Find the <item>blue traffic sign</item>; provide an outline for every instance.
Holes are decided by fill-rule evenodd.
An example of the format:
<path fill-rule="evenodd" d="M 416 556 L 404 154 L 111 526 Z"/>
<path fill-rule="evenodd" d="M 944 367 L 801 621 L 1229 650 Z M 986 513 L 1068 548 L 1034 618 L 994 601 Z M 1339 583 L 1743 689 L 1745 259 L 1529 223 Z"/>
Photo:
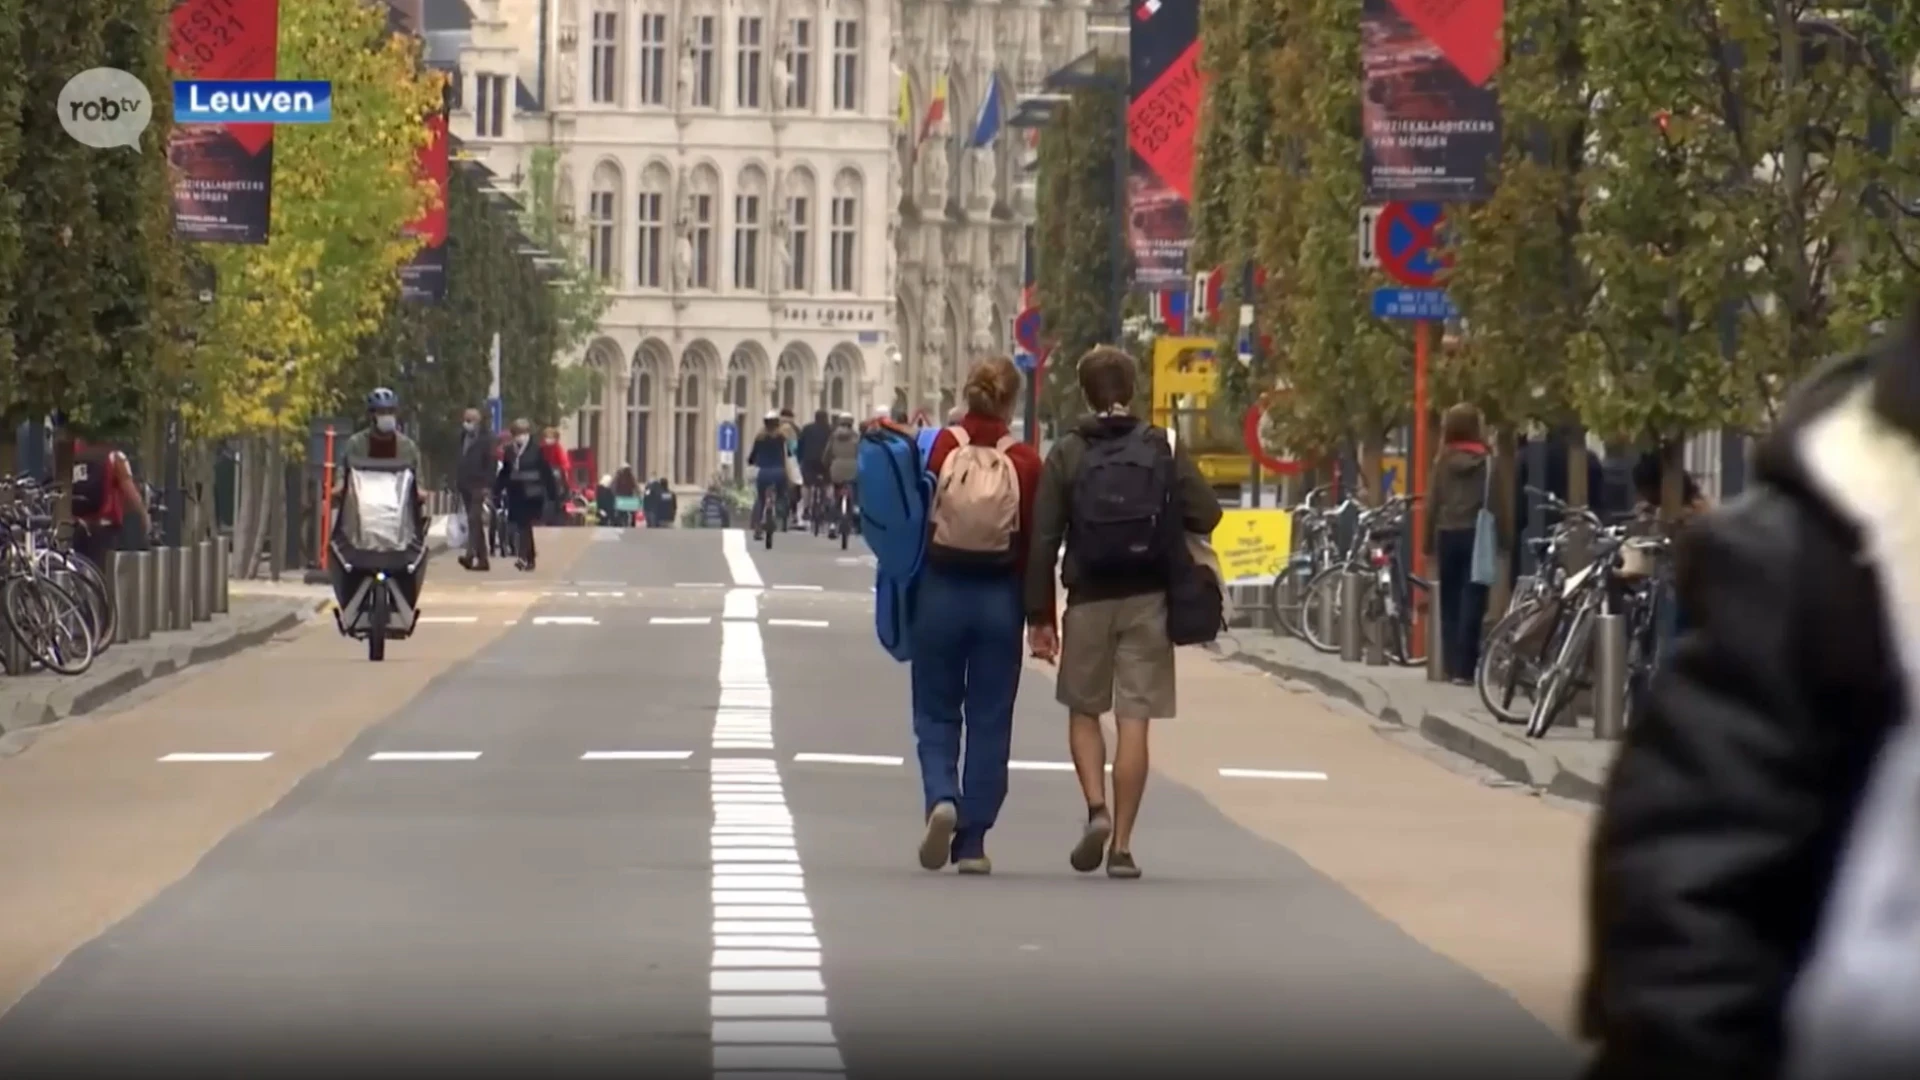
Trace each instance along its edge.
<path fill-rule="evenodd" d="M 1039 342 L 1041 330 L 1041 315 L 1038 309 L 1029 307 L 1022 310 L 1016 318 L 1014 324 L 1014 336 L 1016 344 L 1023 350 L 1031 354 L 1037 354 L 1040 349 Z"/>
<path fill-rule="evenodd" d="M 1451 263 L 1439 241 L 1445 217 L 1444 209 L 1440 204 L 1423 202 L 1407 203 L 1395 202 L 1383 208 L 1376 224 L 1375 249 L 1382 268 L 1388 276 L 1404 285 L 1419 287 L 1433 286 Z"/>
<path fill-rule="evenodd" d="M 1457 318 L 1458 313 L 1443 289 L 1418 289 L 1380 288 L 1373 293 L 1373 314 L 1378 318 L 1433 321 L 1443 321 Z"/>
<path fill-rule="evenodd" d="M 504 430 L 503 400 L 499 398 L 489 398 L 488 402 L 491 431 L 498 433 Z"/>
<path fill-rule="evenodd" d="M 739 431 L 737 425 L 730 421 L 723 421 L 717 425 L 717 450 L 722 453 L 732 453 L 738 451 L 739 439 Z"/>

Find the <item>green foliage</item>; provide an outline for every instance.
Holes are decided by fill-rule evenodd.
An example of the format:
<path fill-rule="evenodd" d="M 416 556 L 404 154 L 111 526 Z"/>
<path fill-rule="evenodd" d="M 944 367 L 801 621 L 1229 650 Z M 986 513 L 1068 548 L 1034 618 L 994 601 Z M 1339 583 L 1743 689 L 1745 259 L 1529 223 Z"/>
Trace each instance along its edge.
<path fill-rule="evenodd" d="M 1042 339 L 1051 352 L 1043 395 L 1044 415 L 1061 425 L 1074 423 L 1084 410 L 1075 375 L 1075 363 L 1089 348 L 1102 343 L 1118 343 L 1115 332 L 1121 313 L 1116 310 L 1115 280 L 1130 278 L 1130 254 L 1114 249 L 1115 216 L 1121 193 L 1116 190 L 1116 156 L 1122 151 L 1119 119 L 1124 90 L 1088 89 L 1077 92 L 1043 133 L 1039 150 L 1036 294 L 1043 321 Z M 1106 73 L 1118 84 L 1125 73 L 1109 68 Z M 1114 266 L 1117 253 L 1123 265 Z"/>
<path fill-rule="evenodd" d="M 586 267 L 576 235 L 559 221 L 556 196 L 557 150 L 549 145 L 532 150 L 527 173 L 527 202 L 521 224 L 535 244 L 563 262 L 551 280 L 559 330 L 558 351 L 566 353 L 586 342 L 610 303 L 604 283 Z"/>
<path fill-rule="evenodd" d="M 16 302 L 16 281 L 22 264 L 20 207 L 22 201 L 12 182 L 22 151 L 21 109 L 26 82 L 20 75 L 27 69 L 23 47 L 23 23 L 29 0 L 0 0 L 0 177 L 9 180 L 0 184 L 0 417 L 5 417 L 20 394 L 12 317 Z"/>

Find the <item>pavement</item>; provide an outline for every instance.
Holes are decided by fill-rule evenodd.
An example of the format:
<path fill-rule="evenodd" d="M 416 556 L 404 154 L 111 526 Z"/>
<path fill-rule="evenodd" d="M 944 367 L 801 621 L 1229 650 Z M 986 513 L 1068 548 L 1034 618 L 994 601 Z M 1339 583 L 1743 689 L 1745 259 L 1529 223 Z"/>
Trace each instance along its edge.
<path fill-rule="evenodd" d="M 318 621 L 109 714 L 55 727 L 0 769 L 0 1075 L 132 1074 L 179 1063 L 203 1075 L 309 1075 L 381 1064 L 489 1075 L 720 1077 L 975 1076 L 1003 1068 L 1083 1066 L 1118 1077 L 1238 1075 L 1248 1065 L 1288 1076 L 1571 1077 L 1579 1058 L 1568 1034 L 1579 955 L 1585 808 L 1536 798 L 1315 693 L 1194 649 L 1181 653 L 1181 718 L 1156 726 L 1154 778 L 1134 845 L 1146 877 L 1133 882 L 1073 874 L 1065 856 L 1084 819 L 1047 670 L 1027 670 L 1016 717 L 1012 793 L 989 843 L 995 874 L 970 879 L 916 868 L 921 799 L 906 711 L 907 673 L 872 642 L 869 560 L 799 533 L 762 550 L 733 530 L 543 530 L 537 572 L 437 573 L 422 601 L 423 628 L 379 665 Z"/>
<path fill-rule="evenodd" d="M 1335 655 L 1322 654 L 1303 641 L 1261 629 L 1239 629 L 1216 645 L 1220 656 L 1315 689 L 1383 721 L 1404 726 L 1441 747 L 1471 759 L 1513 781 L 1551 795 L 1598 804 L 1620 744 L 1594 738 L 1591 718 L 1583 715 L 1555 726 L 1542 739 L 1526 739 L 1520 726 L 1500 723 L 1481 703 L 1475 689 L 1428 681 L 1425 670 L 1347 663 Z"/>

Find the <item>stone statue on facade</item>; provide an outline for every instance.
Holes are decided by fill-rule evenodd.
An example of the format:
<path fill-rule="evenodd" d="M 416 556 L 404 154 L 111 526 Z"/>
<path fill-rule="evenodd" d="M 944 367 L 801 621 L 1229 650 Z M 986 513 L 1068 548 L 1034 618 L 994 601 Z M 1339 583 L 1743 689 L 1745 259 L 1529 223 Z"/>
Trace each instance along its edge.
<path fill-rule="evenodd" d="M 791 66 L 794 47 L 790 29 L 783 32 L 774 52 L 772 79 L 773 97 L 771 104 L 774 111 L 783 111 L 788 108 L 794 80 Z"/>
<path fill-rule="evenodd" d="M 783 208 L 776 214 L 773 229 L 775 264 L 775 276 L 771 284 L 772 290 L 776 292 L 786 288 L 791 280 L 793 257 L 791 246 L 791 225 L 787 211 Z"/>
<path fill-rule="evenodd" d="M 693 247 L 691 237 L 683 222 L 677 230 L 675 245 L 673 267 L 673 283 L 676 291 L 685 291 L 692 287 L 693 261 Z"/>
<path fill-rule="evenodd" d="M 944 312 L 942 301 L 943 285 L 937 280 L 927 280 L 922 287 L 922 339 L 929 355 L 942 356 L 945 352 Z"/>
<path fill-rule="evenodd" d="M 992 144 L 973 149 L 970 153 L 972 170 L 971 187 L 976 200 L 989 206 L 995 198 L 998 180 L 996 150 Z"/>
<path fill-rule="evenodd" d="M 937 206 L 946 203 L 948 188 L 948 141 L 944 133 L 936 133 L 928 138 L 920 149 L 923 160 L 923 189 L 927 202 Z"/>
<path fill-rule="evenodd" d="M 696 42 L 691 26 L 690 19 L 688 31 L 683 42 L 681 61 L 677 78 L 678 103 L 680 107 L 685 108 L 694 105 L 693 96 L 698 55 Z"/>
<path fill-rule="evenodd" d="M 984 273 L 975 276 L 971 303 L 972 327 L 972 346 L 976 351 L 985 352 L 993 350 L 995 343 L 990 282 Z"/>

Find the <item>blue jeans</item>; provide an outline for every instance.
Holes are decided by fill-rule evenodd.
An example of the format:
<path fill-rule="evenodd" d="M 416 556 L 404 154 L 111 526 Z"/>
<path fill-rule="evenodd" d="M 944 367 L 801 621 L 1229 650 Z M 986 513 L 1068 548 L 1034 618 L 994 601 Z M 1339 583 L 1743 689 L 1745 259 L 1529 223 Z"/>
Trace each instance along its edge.
<path fill-rule="evenodd" d="M 955 859 L 983 854 L 985 833 L 993 826 L 1007 793 L 1013 713 L 1021 674 L 1024 621 L 1019 580 L 1011 574 L 971 575 L 928 567 L 919 583 L 911 635 L 911 677 L 913 721 L 927 812 L 943 800 L 956 803 L 959 827 L 953 844 Z"/>
<path fill-rule="evenodd" d="M 787 477 L 784 470 L 759 469 L 755 475 L 755 500 L 751 518 L 751 526 L 756 529 L 762 526 L 762 516 L 767 518 L 766 525 L 778 524 L 782 506 L 787 496 Z M 767 501 L 765 510 L 761 510 L 763 498 Z"/>

